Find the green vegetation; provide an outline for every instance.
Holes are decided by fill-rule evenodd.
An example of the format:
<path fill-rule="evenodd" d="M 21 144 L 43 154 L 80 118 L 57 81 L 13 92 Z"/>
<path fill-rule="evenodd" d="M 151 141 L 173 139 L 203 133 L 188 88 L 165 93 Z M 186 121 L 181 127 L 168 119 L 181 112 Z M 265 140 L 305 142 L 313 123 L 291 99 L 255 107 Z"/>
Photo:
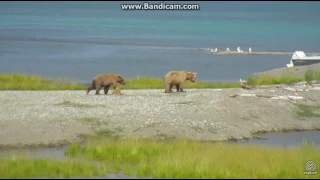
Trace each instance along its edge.
<path fill-rule="evenodd" d="M 316 80 L 320 80 L 320 72 L 315 72 L 311 70 L 307 70 L 305 73 L 305 80 L 307 83 L 311 83 L 311 81 Z"/>
<path fill-rule="evenodd" d="M 121 170 L 126 174 L 141 177 L 168 178 L 313 178 L 319 178 L 319 175 L 306 177 L 303 173 L 305 162 L 311 159 L 320 164 L 319 156 L 317 154 L 318 149 L 309 143 L 305 143 L 299 148 L 286 149 L 282 148 L 244 145 L 234 144 L 203 142 L 199 142 L 184 140 L 178 140 L 164 141 L 127 139 L 125 140 L 116 140 L 108 138 L 91 139 L 83 148 L 78 144 L 71 145 L 65 153 L 72 157 L 84 157 L 90 160 L 96 161 L 112 166 L 113 172 L 117 172 Z"/>
<path fill-rule="evenodd" d="M 288 84 L 295 83 L 303 81 L 303 79 L 301 78 L 289 75 L 285 75 L 278 77 L 274 77 L 266 75 L 263 75 L 259 77 L 255 77 L 252 75 L 251 74 L 248 78 L 247 83 L 251 85 L 265 85 L 282 84 Z"/>
<path fill-rule="evenodd" d="M 320 105 L 310 105 L 300 104 L 295 105 L 297 106 L 299 110 L 295 113 L 300 117 L 320 117 Z"/>
<path fill-rule="evenodd" d="M 43 78 L 38 75 L 12 74 L 5 74 L 1 73 L 0 76 L 0 90 L 85 90 L 88 85 L 78 84 L 67 79 L 53 79 Z M 310 70 L 305 72 L 305 79 L 288 74 L 278 77 L 264 75 L 257 77 L 250 75 L 247 80 L 248 84 L 253 85 L 262 85 L 285 84 L 289 84 L 299 82 L 304 80 L 310 82 L 313 80 L 320 80 L 320 72 L 314 72 Z M 121 85 L 119 89 L 163 89 L 164 87 L 163 79 L 156 77 L 138 77 L 126 80 L 127 84 L 125 85 Z M 189 89 L 192 88 L 202 89 L 207 88 L 239 88 L 241 83 L 237 82 L 205 82 L 197 81 L 193 83 L 188 80 L 185 84 L 185 88 Z"/>
<path fill-rule="evenodd" d="M 305 72 L 304 79 L 296 76 L 290 75 L 289 73 L 282 75 L 284 76 L 277 77 L 266 75 L 262 75 L 258 77 L 256 77 L 252 75 L 249 76 L 247 80 L 247 83 L 251 85 L 264 85 L 283 84 L 288 84 L 300 82 L 304 80 L 308 83 L 309 83 L 314 80 L 320 80 L 320 72 L 309 70 L 308 70 Z"/>
<path fill-rule="evenodd" d="M 63 177 L 67 178 L 76 177 L 84 177 L 101 176 L 105 175 L 102 170 L 98 170 L 100 169 L 94 165 L 87 162 L 74 162 L 70 160 L 64 161 L 56 161 L 44 159 L 12 159 L 14 158 L 6 160 L 0 160 L 0 177 L 3 178 L 41 178 L 45 177 L 50 178 L 58 178 Z"/>
<path fill-rule="evenodd" d="M 133 79 L 126 80 L 127 84 L 123 86 L 121 86 L 121 89 L 162 89 L 164 88 L 164 84 L 163 79 L 155 77 L 137 77 Z M 197 81 L 193 83 L 189 81 L 186 81 L 185 86 L 185 88 L 196 88 L 200 89 L 209 88 L 239 88 L 240 86 L 241 85 L 237 82 L 225 82 L 227 83 L 219 82 L 205 82 Z"/>
<path fill-rule="evenodd" d="M 0 90 L 84 90 L 88 87 L 86 85 L 74 83 L 70 83 L 72 80 L 64 79 L 65 80 L 57 79 L 47 79 L 37 75 L 13 74 L 0 74 Z M 163 79 L 159 78 L 137 77 L 133 79 L 126 80 L 127 85 L 121 85 L 121 89 L 164 89 Z M 198 81 L 193 83 L 187 81 L 184 88 L 236 88 L 240 87 L 238 83 L 206 82 L 202 82 Z"/>
<path fill-rule="evenodd" d="M 70 80 L 65 78 L 63 79 L 59 78 L 55 79 L 44 78 L 38 75 L 27 75 L 18 73 L 6 74 L 0 73 L 0 90 L 82 90 L 86 88 L 86 86 L 75 83 Z"/>
<path fill-rule="evenodd" d="M 0 160 L 0 178 L 21 178 L 48 177 L 52 178 L 63 177 L 69 178 L 74 177 L 104 176 L 107 173 L 116 173 L 121 171 L 128 176 L 162 178 L 319 178 L 320 174 L 314 175 L 303 175 L 305 162 L 312 159 L 316 164 L 320 163 L 318 153 L 320 149 L 313 146 L 313 143 L 305 141 L 300 147 L 293 148 L 273 147 L 246 145 L 241 145 L 234 143 L 218 143 L 191 141 L 183 139 L 166 140 L 136 139 L 118 139 L 109 137 L 113 132 L 107 132 L 102 136 L 87 136 L 87 141 L 83 146 L 78 143 L 74 143 L 69 146 L 66 151 L 67 160 L 63 161 L 57 161 L 44 159 L 38 160 L 16 159 Z"/>

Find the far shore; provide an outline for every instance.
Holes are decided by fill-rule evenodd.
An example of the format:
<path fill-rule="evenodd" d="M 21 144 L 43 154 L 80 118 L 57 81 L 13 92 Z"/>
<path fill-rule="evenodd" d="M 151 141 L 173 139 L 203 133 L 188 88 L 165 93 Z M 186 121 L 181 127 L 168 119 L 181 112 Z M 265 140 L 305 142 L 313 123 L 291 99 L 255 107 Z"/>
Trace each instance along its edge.
<path fill-rule="evenodd" d="M 232 51 L 219 50 L 216 52 L 211 52 L 212 55 L 291 55 L 289 56 L 293 55 L 294 52 L 276 51 L 269 51 L 271 52 L 263 51 L 265 52 L 259 51 L 260 52 L 252 51 L 253 52 L 245 51 L 242 52 Z M 313 56 L 313 55 L 318 56 L 320 55 L 320 52 L 305 52 L 306 55 Z M 212 51 L 210 50 L 215 48 L 213 48 L 201 48 L 198 50 L 205 51 Z"/>

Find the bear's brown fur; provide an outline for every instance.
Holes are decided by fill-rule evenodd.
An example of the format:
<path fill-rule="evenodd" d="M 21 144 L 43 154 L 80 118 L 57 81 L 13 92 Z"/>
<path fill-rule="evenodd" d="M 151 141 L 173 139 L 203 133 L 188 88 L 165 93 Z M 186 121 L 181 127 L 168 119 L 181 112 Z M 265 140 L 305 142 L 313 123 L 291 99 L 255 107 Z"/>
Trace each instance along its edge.
<path fill-rule="evenodd" d="M 107 94 L 110 87 L 112 85 L 114 89 L 118 89 L 117 88 L 118 83 L 125 85 L 126 83 L 122 76 L 118 74 L 111 73 L 109 74 L 101 74 L 96 76 L 92 81 L 92 82 L 91 86 L 88 87 L 86 93 L 88 94 L 90 91 L 91 90 L 95 89 L 96 91 L 96 95 L 99 95 L 100 90 L 103 86 L 104 88 L 104 94 Z"/>
<path fill-rule="evenodd" d="M 117 95 L 121 95 L 121 92 L 119 88 L 117 86 L 117 88 L 113 90 L 112 94 Z"/>
<path fill-rule="evenodd" d="M 186 80 L 188 80 L 192 82 L 195 82 L 197 75 L 197 73 L 183 70 L 184 71 L 170 71 L 164 76 L 165 92 L 166 93 L 171 93 L 172 91 L 172 87 L 175 86 L 176 86 L 177 92 L 186 92 L 182 89 L 184 89 L 184 84 Z"/>

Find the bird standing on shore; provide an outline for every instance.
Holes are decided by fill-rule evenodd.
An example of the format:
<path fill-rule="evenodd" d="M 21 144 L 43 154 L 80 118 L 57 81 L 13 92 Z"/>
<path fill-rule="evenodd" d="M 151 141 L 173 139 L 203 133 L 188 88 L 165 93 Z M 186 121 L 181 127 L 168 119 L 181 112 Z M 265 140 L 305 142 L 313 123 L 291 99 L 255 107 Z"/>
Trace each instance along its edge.
<path fill-rule="evenodd" d="M 251 46 L 249 49 L 249 52 L 252 52 Z"/>
<path fill-rule="evenodd" d="M 211 49 L 211 52 L 217 52 L 217 48 L 214 49 L 216 50 Z"/>
<path fill-rule="evenodd" d="M 253 86 L 249 85 L 248 85 L 247 81 L 243 80 L 240 78 L 240 82 L 239 80 L 241 88 L 243 89 L 250 90 L 248 89 L 253 89 Z"/>
<path fill-rule="evenodd" d="M 243 52 L 240 48 L 239 46 L 237 49 L 238 52 Z"/>

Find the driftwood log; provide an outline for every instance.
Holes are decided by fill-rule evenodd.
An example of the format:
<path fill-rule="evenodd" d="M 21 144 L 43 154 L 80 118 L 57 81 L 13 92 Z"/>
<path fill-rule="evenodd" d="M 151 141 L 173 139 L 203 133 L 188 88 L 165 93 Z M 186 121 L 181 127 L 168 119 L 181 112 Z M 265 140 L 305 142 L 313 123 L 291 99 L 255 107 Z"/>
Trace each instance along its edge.
<path fill-rule="evenodd" d="M 259 97 L 272 99 L 277 100 L 287 100 L 293 102 L 296 100 L 305 100 L 305 98 L 301 96 L 290 96 L 292 95 L 284 96 L 271 95 L 257 94 L 246 94 L 242 93 L 244 94 L 239 94 L 229 95 L 229 97 L 234 98 L 239 96 L 244 97 Z"/>
<path fill-rule="evenodd" d="M 280 88 L 284 86 L 285 85 L 280 84 L 282 85 L 277 84 L 275 85 L 250 85 L 245 81 L 240 79 L 240 86 L 241 88 L 249 90 L 250 89 L 261 89 L 276 88 Z"/>

